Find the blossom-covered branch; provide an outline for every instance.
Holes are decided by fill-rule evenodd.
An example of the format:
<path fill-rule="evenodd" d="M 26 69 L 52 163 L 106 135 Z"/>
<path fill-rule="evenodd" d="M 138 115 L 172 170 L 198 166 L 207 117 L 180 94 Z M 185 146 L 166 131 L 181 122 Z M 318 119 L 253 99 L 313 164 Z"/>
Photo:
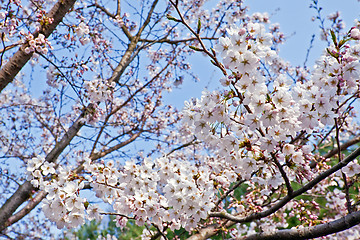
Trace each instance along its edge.
<path fill-rule="evenodd" d="M 236 239 L 248 240 L 265 239 L 263 240 L 277 239 L 281 240 L 302 239 L 310 239 L 320 237 L 339 232 L 343 231 L 352 227 L 360 223 L 360 211 L 358 211 L 347 215 L 334 221 L 329 222 L 309 227 L 298 229 L 289 229 L 281 230 L 271 233 L 259 233 L 251 235 L 244 237 L 240 237 Z"/>
<path fill-rule="evenodd" d="M 0 73 L 0 92 L 9 84 L 28 61 L 32 57 L 33 51 L 28 54 L 25 50 L 29 47 L 29 43 L 27 40 L 5 65 L 1 68 Z M 73 6 L 76 1 L 74 0 L 59 0 L 53 7 L 48 14 L 44 17 L 47 21 L 43 22 L 39 30 L 36 31 L 31 35 L 35 38 L 41 35 L 47 38 L 52 33 L 62 20 L 68 11 Z"/>

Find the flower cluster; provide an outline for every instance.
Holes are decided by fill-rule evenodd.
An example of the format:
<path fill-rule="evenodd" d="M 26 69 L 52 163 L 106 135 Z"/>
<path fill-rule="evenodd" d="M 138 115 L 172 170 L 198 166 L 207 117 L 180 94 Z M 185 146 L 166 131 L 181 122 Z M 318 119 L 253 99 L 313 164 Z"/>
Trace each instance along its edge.
<path fill-rule="evenodd" d="M 40 33 L 36 38 L 31 34 L 26 35 L 26 39 L 28 42 L 29 46 L 25 47 L 24 51 L 27 55 L 28 54 L 35 52 L 35 51 L 42 54 L 47 54 L 49 48 L 52 49 L 51 43 L 46 39 L 44 35 Z"/>
<path fill-rule="evenodd" d="M 115 86 L 115 82 L 110 83 L 102 81 L 104 80 L 97 78 L 95 80 L 91 81 L 85 81 L 84 84 L 84 88 L 87 94 L 87 96 L 90 102 L 94 102 L 94 103 L 98 102 L 102 102 L 106 101 L 110 99 L 112 95 L 112 90 L 113 90 Z"/>
<path fill-rule="evenodd" d="M 188 230 L 196 227 L 200 219 L 206 218 L 208 213 L 214 205 L 212 203 L 215 191 L 208 171 L 204 168 L 196 167 L 188 162 L 184 162 L 173 159 L 160 158 L 153 162 L 146 158 L 142 164 L 137 164 L 134 162 L 127 162 L 122 171 L 118 171 L 113 162 L 109 160 L 108 164 L 92 163 L 88 159 L 85 164 L 85 169 L 92 174 L 93 177 L 88 179 L 92 184 L 97 196 L 107 202 L 113 205 L 115 213 L 124 216 L 134 216 L 137 225 L 142 225 L 145 223 L 152 223 L 161 229 L 166 226 L 172 229 L 177 229 L 183 227 Z M 118 217 L 119 225 L 122 225 L 123 218 Z"/>
<path fill-rule="evenodd" d="M 84 214 L 86 203 L 79 195 L 79 191 L 83 188 L 83 182 L 79 183 L 74 181 L 60 183 L 62 182 L 53 181 L 43 185 L 43 189 L 48 193 L 45 200 L 43 202 L 43 206 L 42 208 L 44 213 L 47 218 L 56 223 L 57 227 L 60 229 L 65 226 L 69 228 L 78 226 L 85 223 L 85 218 Z M 64 173 L 60 173 L 59 177 L 62 177 L 67 174 L 65 171 Z M 88 208 L 87 211 L 92 212 L 90 208 Z M 100 219 L 100 216 L 95 218 Z"/>
<path fill-rule="evenodd" d="M 72 32 L 53 38 L 57 45 L 69 50 L 69 55 L 59 58 L 51 56 L 52 68 L 46 65 L 49 88 L 39 102 L 16 94 L 10 94 L 15 101 L 32 110 L 37 118 L 24 116 L 26 133 L 36 132 L 27 128 L 41 125 L 43 131 L 39 142 L 30 148 L 49 152 L 56 141 L 75 135 L 80 142 L 62 151 L 60 156 L 66 167 L 49 162 L 39 156 L 27 162 L 28 179 L 34 187 L 47 193 L 42 207 L 46 217 L 57 224 L 58 228 L 74 228 L 84 223 L 85 219 L 100 220 L 102 215 L 114 214 L 117 227 L 125 227 L 128 219 L 134 219 L 137 225 L 152 225 L 163 235 L 165 231 L 183 228 L 189 232 L 201 227 L 222 225 L 229 214 L 247 224 L 238 224 L 231 232 L 234 238 L 262 231 L 274 231 L 292 225 L 288 218 L 296 218 L 304 225 L 313 226 L 334 216 L 320 213 L 320 206 L 337 209 L 337 218 L 348 213 L 350 207 L 357 208 L 357 199 L 348 193 L 360 171 L 360 165 L 355 160 L 309 189 L 306 185 L 322 172 L 331 168 L 344 158 L 333 160 L 314 154 L 321 145 L 333 136 L 338 146 L 345 139 L 340 131 L 346 131 L 352 111 L 350 102 L 359 95 L 360 57 L 360 43 L 359 26 L 355 27 L 342 39 L 340 33 L 311 71 L 300 67 L 292 68 L 278 56 L 277 47 L 284 39 L 278 25 L 267 26 L 269 15 L 257 13 L 247 17 L 240 1 L 223 0 L 212 14 L 195 7 L 195 0 L 181 2 L 190 9 L 184 20 L 191 26 L 198 19 L 197 33 L 201 36 L 208 35 L 215 20 L 219 23 L 214 33 L 222 33 L 218 44 L 210 51 L 206 51 L 225 75 L 220 81 L 224 89 L 211 92 L 204 91 L 201 98 L 187 102 L 183 114 L 183 125 L 176 123 L 181 118 L 172 107 L 162 107 L 163 91 L 170 90 L 168 79 L 177 78 L 176 85 L 181 83 L 183 77 L 175 73 L 191 68 L 180 54 L 191 51 L 176 48 L 182 44 L 181 18 L 176 19 L 176 29 L 166 21 L 166 46 L 160 41 L 151 42 L 153 49 L 146 49 L 150 63 L 145 62 L 148 73 L 143 75 L 136 64 L 127 65 L 121 70 L 123 74 L 118 85 L 103 79 L 112 79 L 114 65 L 120 64 L 116 53 L 123 52 L 122 46 L 106 39 L 120 25 L 126 34 L 122 37 L 134 40 L 128 33 L 138 28 L 131 21 L 129 15 L 117 16 L 113 28 L 105 15 L 97 12 L 90 22 L 82 14 L 89 7 L 78 7 L 77 22 L 68 24 Z M 120 166 L 109 160 L 121 155 L 126 145 L 134 141 L 152 139 L 155 135 L 159 143 L 148 156 L 164 154 L 164 145 L 179 145 L 168 154 L 154 160 L 139 154 L 137 160 L 129 161 Z M 23 50 L 29 54 L 35 52 L 46 54 L 51 45 L 42 34 L 34 35 L 21 33 L 25 39 Z M 89 203 L 80 192 L 90 188 L 111 212 L 103 213 L 96 204 Z M 10 134 L 0 140 L 10 146 L 5 155 L 32 156 L 25 144 L 13 154 Z M 1 24 L 11 20 L 6 12 L 0 13 L 0 30 L 8 34 L 18 26 L 15 21 L 9 23 L 9 30 Z M 79 133 L 82 124 L 72 124 L 80 112 L 86 122 L 98 124 Z M 51 23 L 46 17 L 44 9 L 36 16 L 41 27 Z M 147 27 L 140 40 L 146 42 L 146 36 L 157 37 L 151 32 L 152 28 Z M 71 159 L 78 153 L 82 156 L 92 153 L 72 165 Z M 148 239 L 156 233 L 147 228 L 141 237 Z M 338 24 L 338 29 L 344 28 L 336 13 L 330 19 Z M 221 22 L 232 23 L 242 22 L 225 30 Z M 80 46 L 89 42 L 91 37 L 94 47 L 90 50 Z M 4 93 L 3 109 L 10 116 L 4 103 L 10 98 Z M 298 189 L 305 189 L 303 196 L 297 197 Z M 232 4 L 237 10 L 233 11 L 224 3 Z M 307 194 L 317 200 L 307 201 Z M 168 131 L 170 125 L 180 128 Z M 9 117 L 9 122 L 22 119 Z M 254 216 L 260 219 L 247 223 Z M 63 135 L 64 129 L 68 129 L 70 134 Z M 72 88 L 60 88 L 69 83 Z M 17 131 L 15 123 L 10 133 Z M 76 49 L 85 51 L 83 56 Z M 136 48 L 134 54 L 143 49 Z M 224 8 L 224 15 L 218 10 Z M 74 111 L 66 112 L 72 106 Z M 198 38 L 195 44 L 202 43 Z M 90 80 L 84 80 L 85 74 Z"/>
<path fill-rule="evenodd" d="M 82 22 L 75 28 L 75 32 L 79 38 L 80 41 L 82 45 L 84 45 L 90 42 L 90 38 L 85 35 L 88 35 L 90 31 L 88 26 L 83 22 Z"/>
<path fill-rule="evenodd" d="M 266 33 L 265 26 L 259 23 L 248 23 L 238 28 L 233 27 L 228 30 L 226 37 L 220 38 L 216 50 L 222 58 L 224 65 L 231 73 L 221 80 L 221 84 L 229 89 L 221 91 L 203 92 L 202 98 L 186 102 L 183 123 L 193 129 L 197 139 L 202 140 L 212 151 L 214 157 L 208 158 L 205 162 L 213 172 L 214 180 L 226 191 L 238 178 L 246 180 L 248 193 L 240 197 L 232 206 L 230 211 L 237 215 L 247 216 L 246 212 L 250 209 L 254 211 L 263 211 L 272 194 L 286 185 L 286 189 L 290 189 L 290 181 L 305 184 L 313 179 L 319 171 L 330 168 L 329 159 L 319 159 L 313 153 L 313 146 L 295 140 L 305 134 L 316 136 L 320 131 L 325 131 L 346 117 L 346 102 L 358 93 L 360 70 L 359 44 L 334 43 L 315 65 L 311 77 L 305 70 L 289 68 L 277 55 L 272 46 L 275 38 L 271 33 Z M 323 194 L 331 206 L 336 206 L 341 216 L 346 212 L 345 199 L 338 188 L 334 193 L 332 184 L 328 183 L 313 189 L 313 194 Z M 312 225 L 316 224 L 318 206 L 302 206 L 300 201 L 295 201 L 293 206 L 297 208 L 299 219 Z M 355 160 L 341 170 L 349 179 L 360 173 L 360 165 Z M 261 224 L 261 228 L 271 231 L 283 226 L 269 218 Z M 249 233 L 255 226 L 240 226 L 237 231 Z M 303 208 L 315 208 L 312 212 Z M 342 176 L 336 182 L 342 182 Z M 293 78 L 290 73 L 297 73 Z M 287 222 L 285 217 L 282 223 Z"/>
<path fill-rule="evenodd" d="M 45 159 L 40 156 L 33 158 L 27 162 L 27 167 L 26 169 L 28 173 L 28 178 L 31 182 L 34 187 L 38 187 L 43 184 L 43 176 L 47 176 L 49 174 L 54 174 L 55 172 L 55 165 L 56 164 L 45 161 Z"/>
<path fill-rule="evenodd" d="M 2 12 L 0 12 L 0 34 L 4 34 L 4 40 L 8 40 L 9 39 L 5 36 L 12 37 L 16 32 L 16 27 L 18 26 L 18 22 L 16 19 L 16 18 L 9 17 L 8 12 L 6 11 Z"/>
<path fill-rule="evenodd" d="M 112 205 L 117 217 L 117 225 L 122 226 L 126 225 L 126 218 L 134 217 L 137 224 L 152 223 L 162 229 L 166 226 L 175 229 L 183 227 L 189 231 L 197 226 L 199 220 L 207 217 L 207 213 L 214 207 L 215 193 L 214 183 L 210 178 L 210 171 L 203 167 L 197 167 L 187 162 L 164 158 L 160 158 L 153 162 L 146 158 L 141 165 L 134 162 L 127 162 L 122 171 L 118 170 L 112 161 L 105 163 L 91 163 L 90 159 L 86 158 L 84 166 L 88 174 L 86 178 L 94 189 L 97 197 Z M 90 204 L 84 199 L 80 197 L 80 192 L 84 187 L 85 178 L 78 179 L 76 174 L 66 168 L 60 167 L 55 174 L 54 163 L 46 163 L 41 157 L 30 160 L 27 168 L 32 184 L 36 187 L 47 192 L 46 200 L 43 201 L 43 209 L 45 216 L 56 223 L 58 228 L 79 226 L 84 223 L 85 219 L 101 219 L 99 207 L 95 204 Z M 57 177 L 48 177 L 49 173 Z"/>
<path fill-rule="evenodd" d="M 90 220 L 95 219 L 100 220 L 101 216 L 99 213 L 98 206 L 94 204 L 89 205 L 86 200 L 80 197 L 80 192 L 84 187 L 84 182 L 81 180 L 75 180 L 69 181 L 70 179 L 74 179 L 74 172 L 60 166 L 55 173 L 54 165 L 56 164 L 47 162 L 42 157 L 37 157 L 30 160 L 27 165 L 28 177 L 34 187 L 41 189 L 47 193 L 46 198 L 43 202 L 43 211 L 46 217 L 52 221 L 55 222 L 58 228 L 68 227 L 69 228 L 78 226 L 84 223 L 86 218 Z M 84 215 L 86 211 L 87 216 Z M 49 176 L 50 173 L 53 176 Z"/>
<path fill-rule="evenodd" d="M 288 142 L 302 132 L 311 133 L 320 127 L 334 124 L 334 120 L 338 115 L 338 101 L 346 101 L 346 95 L 355 93 L 358 89 L 360 70 L 359 56 L 355 56 L 360 45 L 350 46 L 340 50 L 334 47 L 328 51 L 333 54 L 328 54 L 318 61 L 313 74 L 308 81 L 299 81 L 295 82 L 276 68 L 279 58 L 271 48 L 273 36 L 265 31 L 265 26 L 259 23 L 249 23 L 238 28 L 233 27 L 229 29 L 228 36 L 220 39 L 216 49 L 222 57 L 225 67 L 231 70 L 231 75 L 221 80 L 222 84 L 231 88 L 223 92 L 205 92 L 200 100 L 187 103 L 184 113 L 184 121 L 189 125 L 194 127 L 194 132 L 198 138 L 208 143 L 226 163 L 218 163 L 220 169 L 216 172 L 221 172 L 228 163 L 233 170 L 243 178 L 248 179 L 252 171 L 265 167 L 261 159 L 272 159 L 275 155 L 278 160 L 303 172 L 310 173 L 309 163 L 313 157 L 311 153 L 311 147 L 307 146 L 301 149 Z M 272 70 L 277 72 L 274 76 L 269 75 Z M 217 164 L 212 162 L 213 169 Z"/>

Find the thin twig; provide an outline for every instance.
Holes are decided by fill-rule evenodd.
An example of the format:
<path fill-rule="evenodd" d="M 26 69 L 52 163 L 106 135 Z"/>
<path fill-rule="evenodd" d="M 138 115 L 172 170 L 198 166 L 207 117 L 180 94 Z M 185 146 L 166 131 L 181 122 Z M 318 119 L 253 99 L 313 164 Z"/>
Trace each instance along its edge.
<path fill-rule="evenodd" d="M 174 7 L 179 16 L 181 21 L 189 30 L 196 38 L 201 46 L 202 49 L 201 50 L 205 53 L 214 61 L 213 64 L 219 68 L 222 72 L 224 76 L 227 76 L 227 73 L 224 67 L 218 60 L 216 57 L 215 53 L 213 50 L 213 54 L 208 51 L 199 34 L 199 33 L 196 32 L 188 25 L 180 11 L 176 3 L 175 3 L 171 0 L 168 1 L 174 6 Z"/>
<path fill-rule="evenodd" d="M 288 177 L 285 172 L 283 168 L 277 159 L 274 153 L 271 153 L 272 158 L 275 164 L 278 168 L 281 174 L 283 179 L 284 179 L 286 187 L 287 187 L 288 195 L 291 195 L 293 193 L 293 189 L 290 182 Z"/>

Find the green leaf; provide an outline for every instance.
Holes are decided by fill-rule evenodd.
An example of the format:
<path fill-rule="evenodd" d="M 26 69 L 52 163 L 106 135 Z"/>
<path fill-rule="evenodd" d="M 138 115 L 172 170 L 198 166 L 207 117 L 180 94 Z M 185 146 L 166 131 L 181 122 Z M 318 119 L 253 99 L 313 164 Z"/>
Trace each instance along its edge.
<path fill-rule="evenodd" d="M 169 240 L 170 239 L 174 239 L 174 238 L 182 240 L 188 239 L 190 237 L 190 233 L 185 230 L 184 228 L 181 228 L 178 230 L 171 231 L 170 229 L 167 229 L 167 233 L 166 234 Z"/>
<path fill-rule="evenodd" d="M 181 22 L 181 20 L 177 19 L 169 14 L 166 15 L 166 16 L 168 20 L 174 21 L 177 22 Z"/>
<path fill-rule="evenodd" d="M 333 30 L 330 30 L 331 35 L 332 39 L 333 42 L 336 47 L 338 47 L 338 46 L 335 33 Z"/>
<path fill-rule="evenodd" d="M 201 26 L 201 22 L 199 17 L 197 25 L 197 31 L 196 31 L 198 35 L 200 32 Z"/>
<path fill-rule="evenodd" d="M 188 47 L 196 51 L 203 51 L 203 50 L 194 46 L 190 46 Z"/>

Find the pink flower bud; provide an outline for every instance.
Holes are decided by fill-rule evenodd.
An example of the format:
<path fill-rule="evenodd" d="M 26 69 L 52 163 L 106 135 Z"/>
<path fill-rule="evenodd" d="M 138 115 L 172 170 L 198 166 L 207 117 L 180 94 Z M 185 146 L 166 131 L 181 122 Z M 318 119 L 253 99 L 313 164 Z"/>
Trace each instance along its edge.
<path fill-rule="evenodd" d="M 243 28 L 242 27 L 239 31 L 239 35 L 244 35 L 246 32 L 247 31 Z"/>
<path fill-rule="evenodd" d="M 355 28 L 351 30 L 350 34 L 351 38 L 358 40 L 360 40 L 360 30 L 356 28 Z"/>

